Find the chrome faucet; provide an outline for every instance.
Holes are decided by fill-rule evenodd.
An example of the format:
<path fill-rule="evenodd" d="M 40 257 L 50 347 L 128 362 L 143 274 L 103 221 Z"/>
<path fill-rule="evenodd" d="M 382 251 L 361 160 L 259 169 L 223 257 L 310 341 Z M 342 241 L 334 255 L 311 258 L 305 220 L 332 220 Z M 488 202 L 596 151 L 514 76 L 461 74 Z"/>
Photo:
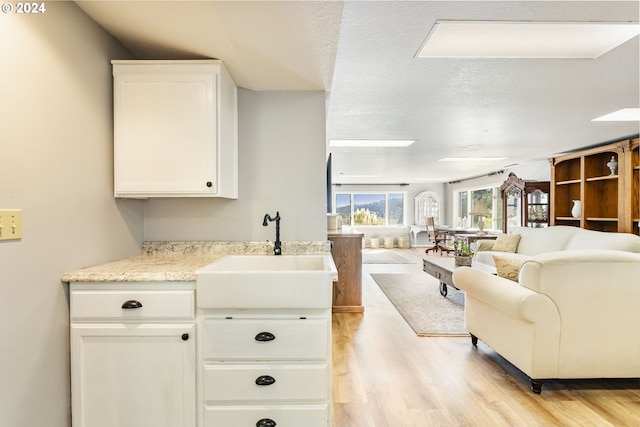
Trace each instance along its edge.
<path fill-rule="evenodd" d="M 275 217 L 273 219 L 269 214 L 265 214 L 263 221 L 263 226 L 268 226 L 268 221 L 276 221 L 276 239 L 274 245 L 274 255 L 281 255 L 282 249 L 281 251 L 280 230 L 280 218 L 281 220 L 278 210 Z"/>

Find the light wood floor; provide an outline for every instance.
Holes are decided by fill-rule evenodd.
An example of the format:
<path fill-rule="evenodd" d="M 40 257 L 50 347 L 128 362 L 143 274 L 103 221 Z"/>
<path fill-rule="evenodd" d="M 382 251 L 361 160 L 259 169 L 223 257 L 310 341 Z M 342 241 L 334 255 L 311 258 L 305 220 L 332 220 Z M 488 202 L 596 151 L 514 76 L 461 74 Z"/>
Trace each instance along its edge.
<path fill-rule="evenodd" d="M 598 426 L 640 426 L 640 380 L 587 380 L 546 382 L 541 395 L 531 393 L 527 377 L 480 341 L 475 349 L 468 338 L 446 337 L 417 337 L 370 277 L 370 273 L 397 273 L 420 272 L 422 252 L 417 249 L 393 249 L 397 253 L 414 260 L 416 264 L 363 264 L 363 292 L 364 314 L 343 313 L 333 315 L 333 427 L 520 426 Z"/>

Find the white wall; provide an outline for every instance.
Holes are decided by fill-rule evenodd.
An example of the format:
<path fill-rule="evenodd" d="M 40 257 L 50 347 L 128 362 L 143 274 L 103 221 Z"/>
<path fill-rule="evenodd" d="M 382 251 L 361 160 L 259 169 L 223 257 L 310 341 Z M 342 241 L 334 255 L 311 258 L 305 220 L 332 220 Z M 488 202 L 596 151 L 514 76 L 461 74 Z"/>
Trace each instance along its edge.
<path fill-rule="evenodd" d="M 152 199 L 145 201 L 145 240 L 161 241 L 180 240 L 255 241 L 275 240 L 275 222 L 266 227 L 261 226 L 265 213 L 275 216 L 277 210 L 281 216 L 281 240 L 326 240 L 326 173 L 325 92 L 257 92 L 239 89 L 239 198 L 235 200 L 213 199 Z"/>
<path fill-rule="evenodd" d="M 21 427 L 43 426 L 60 427 L 70 426 L 69 332 L 67 288 L 60 281 L 63 272 L 138 253 L 142 237 L 142 204 L 136 201 L 116 202 L 112 195 L 112 103 L 110 58 L 129 58 L 128 53 L 71 2 L 47 2 L 45 15 L 0 14 L 0 208 L 23 209 L 23 240 L 0 242 L 0 426 Z"/>

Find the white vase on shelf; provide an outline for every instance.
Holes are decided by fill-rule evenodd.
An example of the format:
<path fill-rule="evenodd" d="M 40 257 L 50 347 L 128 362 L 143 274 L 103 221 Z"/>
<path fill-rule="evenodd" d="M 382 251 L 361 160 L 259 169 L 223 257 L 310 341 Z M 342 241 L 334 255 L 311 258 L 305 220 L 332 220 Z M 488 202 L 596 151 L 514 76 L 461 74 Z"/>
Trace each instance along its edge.
<path fill-rule="evenodd" d="M 607 167 L 609 168 L 611 172 L 610 175 L 615 175 L 617 166 L 618 166 L 618 162 L 616 160 L 615 156 L 612 156 L 610 161 L 607 163 Z"/>
<path fill-rule="evenodd" d="M 579 218 L 581 217 L 582 209 L 582 202 L 579 200 L 573 200 L 573 204 L 574 204 L 571 210 L 571 213 L 574 218 Z"/>

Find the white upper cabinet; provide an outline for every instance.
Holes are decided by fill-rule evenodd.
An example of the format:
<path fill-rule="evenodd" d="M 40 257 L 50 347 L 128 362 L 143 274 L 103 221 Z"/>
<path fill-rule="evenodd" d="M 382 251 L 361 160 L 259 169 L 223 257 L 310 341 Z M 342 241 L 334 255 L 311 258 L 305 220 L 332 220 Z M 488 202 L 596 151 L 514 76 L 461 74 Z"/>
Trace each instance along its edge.
<path fill-rule="evenodd" d="M 163 60 L 112 60 L 114 81 L 114 197 L 146 198 L 153 197 L 215 197 L 238 198 L 237 113 L 237 87 L 220 60 L 207 60 L 167 61 Z"/>

